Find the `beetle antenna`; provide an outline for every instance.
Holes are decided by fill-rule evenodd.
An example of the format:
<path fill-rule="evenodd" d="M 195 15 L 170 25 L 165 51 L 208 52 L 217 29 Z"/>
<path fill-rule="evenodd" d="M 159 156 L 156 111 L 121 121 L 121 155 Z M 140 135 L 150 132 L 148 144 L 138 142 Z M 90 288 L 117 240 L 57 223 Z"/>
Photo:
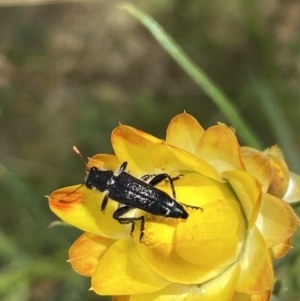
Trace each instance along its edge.
<path fill-rule="evenodd" d="M 87 167 L 87 163 L 83 156 L 76 146 L 73 146 L 73 149 L 76 154 L 82 159 L 86 167 Z"/>
<path fill-rule="evenodd" d="M 75 201 L 67 201 L 62 198 L 64 198 L 72 194 L 80 189 L 84 184 L 80 184 L 77 188 L 72 191 L 68 193 L 62 197 L 58 199 L 58 202 L 63 203 L 71 203 Z"/>

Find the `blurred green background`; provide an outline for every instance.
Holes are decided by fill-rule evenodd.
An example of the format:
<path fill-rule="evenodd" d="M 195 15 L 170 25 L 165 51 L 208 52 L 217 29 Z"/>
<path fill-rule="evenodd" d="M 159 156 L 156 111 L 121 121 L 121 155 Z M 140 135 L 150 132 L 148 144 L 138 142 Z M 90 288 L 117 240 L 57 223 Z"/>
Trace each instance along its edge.
<path fill-rule="evenodd" d="M 173 116 L 185 110 L 195 116 L 205 128 L 219 121 L 231 124 L 203 92 L 176 64 L 146 30 L 135 19 L 119 8 L 121 1 L 107 1 L 103 1 L 23 6 L 0 6 L 0 228 L 0 301 L 103 300 L 89 290 L 90 279 L 76 274 L 66 262 L 70 245 L 80 235 L 80 231 L 70 227 L 47 228 L 49 224 L 58 219 L 49 210 L 45 195 L 60 187 L 83 182 L 85 169 L 81 161 L 72 150 L 73 145 L 77 145 L 86 157 L 99 153 L 111 153 L 110 132 L 120 122 L 136 127 L 163 138 L 167 124 Z M 276 1 L 222 0 L 152 0 L 131 2 L 155 18 L 175 40 L 230 97 L 262 142 L 265 148 L 278 142 L 292 171 L 300 173 L 300 34 L 300 2 L 295 0 Z M 300 235 L 298 230 L 293 243 L 294 247 L 284 259 L 275 261 L 276 272 L 282 283 L 279 296 L 273 300 L 295 301 L 300 299 Z"/>

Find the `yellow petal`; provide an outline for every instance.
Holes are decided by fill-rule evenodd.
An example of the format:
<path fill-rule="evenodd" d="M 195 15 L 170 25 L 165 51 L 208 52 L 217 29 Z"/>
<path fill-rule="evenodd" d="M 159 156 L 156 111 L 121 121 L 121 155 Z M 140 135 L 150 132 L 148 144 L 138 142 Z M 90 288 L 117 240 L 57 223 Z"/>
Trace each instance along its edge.
<path fill-rule="evenodd" d="M 115 155 L 103 154 L 97 154 L 89 159 L 87 166 L 89 170 L 92 167 L 97 167 L 98 169 L 102 169 L 117 170 L 121 163 Z"/>
<path fill-rule="evenodd" d="M 282 159 L 284 159 L 283 153 L 282 152 L 278 146 L 279 145 L 274 145 L 264 150 L 263 153 L 267 156 L 271 156 L 276 157 Z"/>
<path fill-rule="evenodd" d="M 191 115 L 185 112 L 178 115 L 173 118 L 167 128 L 166 141 L 169 144 L 185 150 L 189 152 L 194 153 L 197 144 L 204 132 L 204 130 L 195 118 Z"/>
<path fill-rule="evenodd" d="M 180 172 L 185 171 L 195 171 L 201 174 L 221 182 L 223 182 L 223 180 L 219 173 L 208 163 L 205 161 L 186 151 L 176 147 L 169 145 L 164 142 L 153 145 L 150 150 L 149 155 L 154 166 L 167 173 L 171 172 L 175 170 Z"/>
<path fill-rule="evenodd" d="M 140 231 L 134 231 L 134 236 L 136 247 L 140 255 L 143 259 L 157 274 L 171 282 L 187 284 L 201 283 L 213 278 L 221 273 L 225 269 L 224 267 L 213 269 L 204 267 L 188 262 L 178 255 L 173 245 L 175 228 L 178 223 L 183 223 L 184 221 L 169 219 L 164 221 L 156 220 L 153 216 L 152 220 L 146 219 L 145 224 L 144 237 L 140 243 Z M 136 222 L 135 229 L 140 229 L 140 222 Z"/>
<path fill-rule="evenodd" d="M 132 295 L 129 301 L 171 301 L 169 300 L 176 301 L 186 301 L 186 297 L 188 294 L 190 290 L 191 286 L 184 285 L 173 283 L 172 283 L 162 289 L 156 292 L 140 295 Z"/>
<path fill-rule="evenodd" d="M 191 206 L 200 207 L 204 208 L 208 204 L 216 202 L 219 200 L 224 200 L 224 195 L 229 198 L 236 197 L 231 193 L 229 191 L 227 183 L 221 183 L 197 173 L 193 172 L 188 174 L 182 175 L 178 180 L 174 181 L 175 190 L 176 190 L 177 201 L 184 204 Z M 190 212 L 190 208 L 187 207 L 186 210 Z M 159 187 L 165 191 L 164 187 Z"/>
<path fill-rule="evenodd" d="M 121 125 L 113 130 L 112 135 L 112 143 L 114 151 L 120 162 L 127 161 L 131 173 L 139 175 L 145 174 L 152 173 L 154 168 L 151 162 L 148 157 L 148 152 L 150 148 L 153 144 L 162 141 L 150 135 L 131 127 L 123 125 Z"/>
<path fill-rule="evenodd" d="M 288 188 L 289 182 L 289 170 L 285 162 L 282 154 L 279 148 L 276 145 L 264 151 L 263 153 L 269 158 L 270 162 L 271 170 L 272 174 L 271 181 L 269 186 L 268 193 L 269 193 L 280 198 L 282 198 L 285 194 Z"/>
<path fill-rule="evenodd" d="M 222 196 L 217 195 L 209 202 L 202 206 L 203 210 L 195 210 L 189 213 L 188 219 L 184 222 L 178 224 L 176 232 L 176 249 L 179 255 L 186 260 L 192 263 L 200 265 L 202 267 L 209 267 L 213 269 L 226 266 L 237 260 L 240 252 L 245 235 L 246 228 L 246 224 L 241 207 L 229 186 L 223 184 Z"/>
<path fill-rule="evenodd" d="M 226 179 L 233 189 L 236 194 L 241 205 L 243 209 L 249 224 L 249 229 L 252 228 L 257 218 L 260 209 L 261 199 L 261 184 L 252 176 L 246 172 L 237 170 L 235 171 L 228 171 L 223 173 L 224 178 Z"/>
<path fill-rule="evenodd" d="M 261 234 L 257 228 L 253 227 L 249 232 L 245 245 L 243 253 L 240 262 L 241 268 L 241 272 L 239 280 L 237 286 L 236 291 L 251 295 L 254 294 L 260 294 L 266 291 L 271 289 L 273 284 L 274 276 L 271 258 L 268 250 L 264 240 Z"/>
<path fill-rule="evenodd" d="M 152 293 L 140 295 L 134 295 L 130 297 L 129 301 L 171 301 L 169 300 L 176 301 L 269 301 L 271 296 L 271 291 L 269 290 L 260 294 L 252 295 L 248 295 L 241 293 L 234 292 L 234 286 L 237 280 L 239 273 L 239 269 L 233 266 L 221 276 L 204 284 L 195 286 L 185 286 L 177 284 L 171 284 L 160 291 Z"/>
<path fill-rule="evenodd" d="M 137 295 L 130 298 L 130 301 L 141 301 L 139 300 L 148 301 L 209 301 L 232 301 L 232 297 L 234 293 L 235 285 L 238 279 L 239 271 L 239 265 L 233 265 L 217 277 L 203 284 L 193 285 L 182 285 L 173 283 L 169 285 L 165 288 L 159 291 L 152 293 L 146 294 L 142 296 Z"/>
<path fill-rule="evenodd" d="M 195 151 L 195 155 L 208 162 L 217 170 L 221 173 L 227 170 L 244 170 L 244 165 L 242 159 L 240 147 L 238 143 L 237 139 L 231 128 L 223 125 L 216 125 L 208 128 L 202 137 L 197 146 Z"/>
<path fill-rule="evenodd" d="M 56 215 L 66 222 L 84 231 L 89 232 L 113 239 L 118 239 L 129 235 L 131 227 L 130 225 L 122 225 L 112 218 L 113 213 L 117 209 L 118 203 L 114 201 L 109 201 L 104 214 L 100 209 L 100 205 L 104 194 L 95 192 L 83 186 L 78 189 L 80 185 L 76 185 L 57 190 L 48 197 L 50 208 Z"/>
<path fill-rule="evenodd" d="M 233 300 L 231 301 L 270 301 L 271 295 L 271 289 L 260 294 L 250 295 L 245 294 L 236 292 L 234 295 Z"/>
<path fill-rule="evenodd" d="M 203 284 L 193 285 L 182 285 L 173 283 L 161 290 L 156 292 L 142 295 L 131 296 L 130 301 L 171 301 L 169 300 L 176 301 L 232 301 L 232 297 L 234 293 L 234 289 L 238 278 L 239 272 L 239 265 L 233 265 L 225 271 L 219 276 Z"/>
<path fill-rule="evenodd" d="M 72 246 L 69 251 L 69 261 L 76 272 L 83 275 L 88 276 L 92 276 L 93 273 L 98 264 L 100 259 L 106 251 L 115 241 L 111 239 L 102 237 L 101 236 L 86 232 L 77 239 Z"/>
<path fill-rule="evenodd" d="M 287 240 L 283 242 L 276 245 L 270 249 L 270 253 L 272 258 L 277 259 L 283 257 L 291 248 L 291 238 L 288 238 Z"/>
<path fill-rule="evenodd" d="M 234 264 L 221 274 L 217 277 L 207 282 L 197 286 L 193 286 L 190 292 L 185 301 L 232 301 L 232 299 L 237 281 L 240 273 L 240 269 L 238 264 Z"/>
<path fill-rule="evenodd" d="M 164 172 L 169 173 L 176 171 L 181 171 L 179 172 L 191 170 L 191 168 L 187 165 L 186 165 L 177 158 L 172 152 L 169 148 L 169 146 L 164 142 L 153 145 L 150 149 L 149 152 L 149 157 L 154 166 L 158 169 Z"/>
<path fill-rule="evenodd" d="M 265 192 L 268 190 L 270 184 L 271 178 L 271 168 L 270 164 L 269 159 L 260 152 L 254 149 L 247 147 L 242 147 L 242 152 L 244 163 L 245 163 L 246 171 L 256 178 L 261 183 L 262 187 L 262 191 Z"/>
<path fill-rule="evenodd" d="M 287 202 L 290 203 L 296 202 L 300 201 L 300 176 L 294 173 L 290 172 L 290 177 L 289 186 L 287 191 L 283 199 Z"/>
<path fill-rule="evenodd" d="M 287 240 L 295 231 L 299 223 L 297 218 L 292 208 L 286 203 L 280 199 L 276 197 L 269 194 L 262 194 L 262 200 L 261 207 L 258 219 L 256 225 L 262 234 L 266 242 L 268 248 L 272 247 L 282 242 Z"/>
<path fill-rule="evenodd" d="M 116 243 L 111 246 L 101 259 L 92 277 L 92 290 L 101 295 L 125 295 L 138 294 L 156 291 L 161 289 L 169 284 L 169 282 L 162 278 L 154 272 L 145 264 L 135 248 L 132 238 L 127 238 L 116 241 Z"/>

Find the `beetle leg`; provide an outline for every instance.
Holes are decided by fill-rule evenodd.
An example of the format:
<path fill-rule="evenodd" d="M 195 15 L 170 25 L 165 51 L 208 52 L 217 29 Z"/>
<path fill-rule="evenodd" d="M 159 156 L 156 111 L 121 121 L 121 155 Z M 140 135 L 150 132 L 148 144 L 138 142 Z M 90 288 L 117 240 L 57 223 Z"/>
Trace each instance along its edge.
<path fill-rule="evenodd" d="M 126 161 L 122 163 L 117 171 L 114 172 L 115 176 L 119 176 L 122 172 L 126 171 L 127 165 L 128 164 Z"/>
<path fill-rule="evenodd" d="M 144 181 L 148 183 L 150 178 L 150 182 L 156 175 L 157 174 L 147 174 L 140 177 L 143 181 Z"/>
<path fill-rule="evenodd" d="M 108 192 L 106 191 L 104 191 L 104 195 L 101 205 L 101 211 L 105 211 L 108 201 L 109 197 L 108 196 Z"/>
<path fill-rule="evenodd" d="M 183 206 L 193 209 L 195 209 L 199 210 L 199 209 L 203 211 L 204 209 L 202 207 L 198 206 L 194 206 L 188 205 L 184 203 L 180 202 Z"/>
<path fill-rule="evenodd" d="M 170 185 L 172 192 L 173 199 L 177 200 L 176 199 L 176 194 L 174 185 L 174 181 L 179 179 L 182 174 L 178 175 L 177 177 L 171 178 L 168 174 L 164 173 L 162 174 L 153 175 L 153 178 L 147 183 L 152 184 L 150 185 L 155 186 L 157 185 L 164 180 L 167 179 L 170 184 Z M 198 206 L 192 206 L 179 202 L 183 205 L 189 208 L 194 209 L 199 209 L 203 210 L 203 208 Z M 146 175 L 141 178 L 143 179 L 150 178 L 152 175 Z"/>
<path fill-rule="evenodd" d="M 173 181 L 178 179 L 179 177 L 179 176 L 175 178 L 171 178 L 168 174 L 164 173 L 163 174 L 159 174 L 154 176 L 150 181 L 149 184 L 152 184 L 150 185 L 155 186 L 164 180 L 167 179 L 170 185 L 172 193 L 173 199 L 176 199 L 176 195 Z"/>
<path fill-rule="evenodd" d="M 113 217 L 115 219 L 121 224 L 127 224 L 131 223 L 132 224 L 132 228 L 130 233 L 132 237 L 133 230 L 134 232 L 135 223 L 136 221 L 141 220 L 141 225 L 140 232 L 141 230 L 140 237 L 140 242 L 141 242 L 143 235 L 145 221 L 144 220 L 144 216 L 136 217 L 124 217 L 122 216 L 131 210 L 136 208 L 134 207 L 133 207 L 125 205 L 120 207 L 114 212 Z"/>
<path fill-rule="evenodd" d="M 121 205 L 123 206 L 119 206 L 115 212 L 113 214 L 113 218 L 117 220 L 118 220 L 119 223 L 123 224 L 130 223 L 132 222 L 132 218 L 128 217 L 121 217 L 125 214 L 131 210 L 135 208 L 134 207 L 126 205 Z"/>

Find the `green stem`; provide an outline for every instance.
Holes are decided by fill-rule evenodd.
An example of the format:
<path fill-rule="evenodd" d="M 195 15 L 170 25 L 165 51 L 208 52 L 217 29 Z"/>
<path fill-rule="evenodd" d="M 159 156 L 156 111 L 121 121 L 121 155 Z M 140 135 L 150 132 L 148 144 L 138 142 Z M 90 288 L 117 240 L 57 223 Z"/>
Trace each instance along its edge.
<path fill-rule="evenodd" d="M 262 78 L 258 79 L 256 77 L 253 81 L 253 85 L 260 99 L 260 103 L 262 107 L 265 111 L 266 120 L 269 120 L 272 129 L 280 147 L 288 160 L 290 165 L 294 171 L 300 171 L 300 165 L 298 151 L 296 146 L 296 142 L 292 134 L 292 130 L 289 126 L 289 124 L 284 115 L 277 97 L 271 89 L 266 79 Z"/>
<path fill-rule="evenodd" d="M 262 146 L 260 141 L 252 131 L 246 121 L 242 118 L 240 113 L 216 84 L 214 84 L 207 74 L 196 65 L 188 56 L 165 31 L 152 17 L 144 13 L 131 4 L 124 4 L 124 9 L 140 21 L 152 34 L 159 43 L 171 56 L 188 75 L 195 81 L 197 85 L 201 87 L 206 94 L 211 97 L 212 101 L 216 104 L 237 130 L 242 139 L 248 144 L 256 148 L 261 149 Z"/>

